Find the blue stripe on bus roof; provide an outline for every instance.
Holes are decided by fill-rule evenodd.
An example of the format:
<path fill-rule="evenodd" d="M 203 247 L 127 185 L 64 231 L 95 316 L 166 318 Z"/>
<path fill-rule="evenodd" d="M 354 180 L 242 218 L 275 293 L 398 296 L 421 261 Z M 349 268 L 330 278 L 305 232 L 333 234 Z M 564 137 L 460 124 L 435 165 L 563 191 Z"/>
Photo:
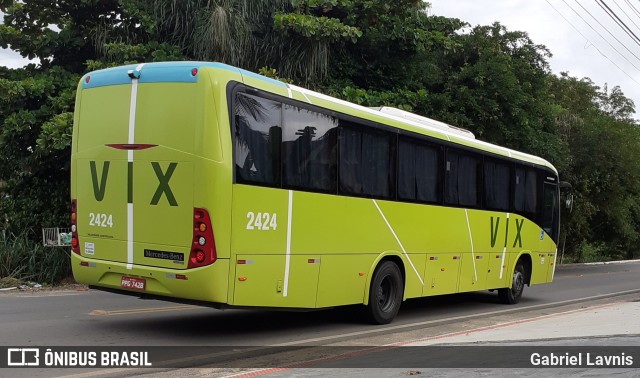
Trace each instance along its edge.
<path fill-rule="evenodd" d="M 83 89 L 111 85 L 126 84 L 131 82 L 131 80 L 127 74 L 128 70 L 135 69 L 136 65 L 121 66 L 123 67 L 112 68 L 91 72 L 83 76 L 81 80 L 82 86 Z M 86 78 L 89 77 L 90 80 L 87 84 Z"/>
<path fill-rule="evenodd" d="M 260 80 L 265 81 L 278 86 L 286 87 L 285 83 L 238 68 L 221 63 L 213 62 L 161 62 L 144 64 L 142 68 L 139 83 L 170 82 L 196 82 L 198 77 L 191 74 L 193 67 L 198 69 L 208 67 L 227 70 Z M 82 88 L 86 89 L 104 86 L 126 84 L 131 84 L 131 79 L 128 75 L 128 71 L 133 70 L 139 65 L 134 64 L 132 65 L 122 66 L 95 71 L 87 74 L 81 79 Z M 89 82 L 85 81 L 88 75 L 90 78 Z"/>

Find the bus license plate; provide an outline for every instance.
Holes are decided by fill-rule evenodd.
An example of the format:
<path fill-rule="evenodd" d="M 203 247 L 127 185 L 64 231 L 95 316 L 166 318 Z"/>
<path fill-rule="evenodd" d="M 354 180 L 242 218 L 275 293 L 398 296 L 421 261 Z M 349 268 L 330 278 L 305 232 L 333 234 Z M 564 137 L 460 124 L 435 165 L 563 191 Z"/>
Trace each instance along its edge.
<path fill-rule="evenodd" d="M 129 277 L 123 276 L 121 279 L 121 287 L 125 289 L 141 291 L 145 290 L 146 283 L 145 279 Z"/>

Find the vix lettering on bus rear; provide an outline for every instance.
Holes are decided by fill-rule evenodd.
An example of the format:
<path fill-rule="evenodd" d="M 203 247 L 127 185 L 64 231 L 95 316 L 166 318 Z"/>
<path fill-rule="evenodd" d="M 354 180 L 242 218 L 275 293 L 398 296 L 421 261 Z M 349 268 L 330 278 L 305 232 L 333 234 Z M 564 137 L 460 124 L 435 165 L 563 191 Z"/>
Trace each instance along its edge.
<path fill-rule="evenodd" d="M 165 172 L 159 162 L 150 162 L 154 172 L 158 180 L 156 191 L 150 201 L 150 205 L 158 205 L 163 196 L 165 197 L 170 206 L 179 206 L 170 186 L 170 180 L 178 165 L 178 162 L 170 162 Z M 109 173 L 110 161 L 104 161 L 99 175 L 95 160 L 90 162 L 90 167 L 94 196 L 97 202 L 101 202 L 104 198 L 109 180 Z M 128 203 L 133 203 L 133 180 L 134 176 L 133 163 L 129 161 L 126 181 L 127 183 L 127 195 Z"/>
<path fill-rule="evenodd" d="M 496 245 L 500 226 L 501 217 L 493 217 L 493 215 L 490 219 L 490 234 L 491 246 L 492 248 Z M 515 249 L 516 245 L 520 248 L 522 248 L 522 241 L 521 234 L 522 228 L 524 224 L 524 218 L 515 218 L 515 236 L 511 247 Z M 504 247 L 507 247 L 508 242 L 509 228 L 509 223 L 510 219 L 508 216 L 505 223 L 504 240 Z"/>

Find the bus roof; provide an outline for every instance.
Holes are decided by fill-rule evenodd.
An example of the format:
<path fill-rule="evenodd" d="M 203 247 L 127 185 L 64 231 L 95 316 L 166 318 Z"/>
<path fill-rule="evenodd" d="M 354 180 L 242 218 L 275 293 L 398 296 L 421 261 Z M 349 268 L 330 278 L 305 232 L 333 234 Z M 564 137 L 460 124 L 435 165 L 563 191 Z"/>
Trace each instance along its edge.
<path fill-rule="evenodd" d="M 382 108 L 376 110 L 283 82 L 232 66 L 216 62 L 179 61 L 175 62 L 159 62 L 127 65 L 99 70 L 88 73 L 83 76 L 81 81 L 82 89 L 87 89 L 110 85 L 129 84 L 131 80 L 129 74 L 134 71 L 140 72 L 144 69 L 144 75 L 139 75 L 139 83 L 168 82 L 197 82 L 197 74 L 192 73 L 193 69 L 209 68 L 230 71 L 240 74 L 244 78 L 257 79 L 265 85 L 277 87 L 280 91 L 284 89 L 301 93 L 306 100 L 311 103 L 310 97 L 328 102 L 334 107 L 349 108 L 376 120 L 386 120 L 390 126 L 449 141 L 458 144 L 488 152 L 547 167 L 557 174 L 557 170 L 551 163 L 539 157 L 497 145 L 475 139 L 472 133 L 466 130 L 418 115 L 414 117 L 407 116 L 407 112 L 399 111 L 386 111 Z"/>
<path fill-rule="evenodd" d="M 381 118 L 390 121 L 389 124 L 401 129 L 435 137 L 458 144 L 488 152 L 546 167 L 558 174 L 557 170 L 551 163 L 544 159 L 533 155 L 475 139 L 471 132 L 466 133 L 458 131 L 460 129 L 435 120 L 433 122 L 449 126 L 456 129 L 448 130 L 444 127 L 438 127 L 422 122 L 405 117 L 365 107 L 303 88 L 292 85 L 288 85 L 289 88 L 299 91 L 307 97 L 313 97 L 324 100 L 365 113 L 373 118 Z"/>
<path fill-rule="evenodd" d="M 192 69 L 211 68 L 231 71 L 241 75 L 251 77 L 279 87 L 287 87 L 286 83 L 222 63 L 214 62 L 178 61 L 176 62 L 159 62 L 127 65 L 98 70 L 85 74 L 81 79 L 82 89 L 86 89 L 104 86 L 124 84 L 130 84 L 131 79 L 128 75 L 128 71 L 140 71 L 144 68 L 144 75 L 140 75 L 139 79 L 139 83 L 167 82 L 191 82 L 195 83 L 197 80 L 197 75 L 190 74 Z"/>

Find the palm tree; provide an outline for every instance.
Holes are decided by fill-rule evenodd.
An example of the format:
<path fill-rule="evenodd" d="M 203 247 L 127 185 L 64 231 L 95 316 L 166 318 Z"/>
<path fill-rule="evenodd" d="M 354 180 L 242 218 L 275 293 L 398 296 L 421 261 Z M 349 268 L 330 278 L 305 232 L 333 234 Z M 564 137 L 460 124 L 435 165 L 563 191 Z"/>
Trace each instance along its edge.
<path fill-rule="evenodd" d="M 274 29 L 274 14 L 279 13 L 290 13 L 296 11 L 288 0 L 154 0 L 154 13 L 161 37 L 183 48 L 187 55 L 200 60 L 219 61 L 256 72 L 262 67 L 266 66 L 277 69 L 280 76 L 295 79 L 305 84 L 323 79 L 326 75 L 329 56 L 329 41 L 307 38 L 294 33 L 290 34 Z"/>

